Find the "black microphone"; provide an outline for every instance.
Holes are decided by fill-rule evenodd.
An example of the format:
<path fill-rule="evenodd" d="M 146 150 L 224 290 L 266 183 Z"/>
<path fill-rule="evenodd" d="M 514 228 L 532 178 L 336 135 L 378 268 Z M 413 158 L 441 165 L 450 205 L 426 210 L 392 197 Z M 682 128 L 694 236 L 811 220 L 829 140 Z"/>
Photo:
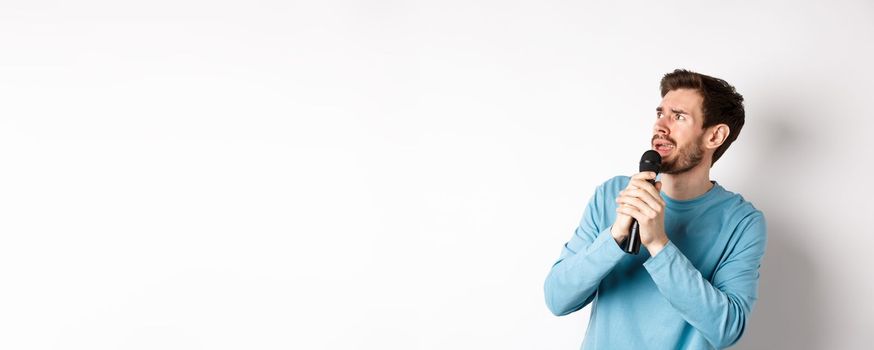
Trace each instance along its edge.
<path fill-rule="evenodd" d="M 656 150 L 648 150 L 642 155 L 639 166 L 639 171 L 642 172 L 650 171 L 659 174 L 661 163 L 661 156 Z M 629 254 L 638 254 L 640 249 L 641 242 L 639 232 L 639 224 L 636 219 L 632 219 L 632 223 L 630 233 L 625 242 L 624 251 Z M 647 181 L 654 185 L 656 180 L 652 179 Z"/>

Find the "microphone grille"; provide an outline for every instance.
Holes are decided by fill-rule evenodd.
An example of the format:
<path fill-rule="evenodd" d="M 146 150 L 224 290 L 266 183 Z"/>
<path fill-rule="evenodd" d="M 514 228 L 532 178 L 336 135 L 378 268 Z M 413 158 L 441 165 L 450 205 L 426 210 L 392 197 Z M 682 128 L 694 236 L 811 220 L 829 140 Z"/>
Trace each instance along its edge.
<path fill-rule="evenodd" d="M 654 150 L 647 150 L 642 156 L 640 161 L 639 168 L 639 172 L 650 171 L 658 173 L 660 169 L 661 163 L 661 157 L 659 153 Z"/>

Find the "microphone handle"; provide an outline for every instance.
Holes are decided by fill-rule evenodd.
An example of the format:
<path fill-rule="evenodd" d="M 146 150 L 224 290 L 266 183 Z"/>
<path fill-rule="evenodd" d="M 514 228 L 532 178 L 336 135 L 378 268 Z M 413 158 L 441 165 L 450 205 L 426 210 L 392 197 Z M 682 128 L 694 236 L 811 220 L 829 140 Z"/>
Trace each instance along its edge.
<path fill-rule="evenodd" d="M 639 230 L 639 224 L 636 219 L 632 219 L 632 223 L 629 235 L 625 241 L 625 245 L 623 249 L 626 253 L 635 255 L 639 254 L 641 244 Z M 656 181 L 652 180 L 646 180 L 654 185 Z"/>

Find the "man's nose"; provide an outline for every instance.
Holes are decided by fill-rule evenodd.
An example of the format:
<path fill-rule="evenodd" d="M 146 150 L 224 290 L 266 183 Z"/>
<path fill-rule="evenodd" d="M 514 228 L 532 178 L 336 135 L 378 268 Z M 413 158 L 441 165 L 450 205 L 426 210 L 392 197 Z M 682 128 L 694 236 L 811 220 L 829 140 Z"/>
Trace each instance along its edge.
<path fill-rule="evenodd" d="M 658 119 L 654 125 L 654 133 L 659 134 L 669 135 L 669 130 L 666 119 L 667 120 L 669 118 L 660 118 L 662 119 Z"/>

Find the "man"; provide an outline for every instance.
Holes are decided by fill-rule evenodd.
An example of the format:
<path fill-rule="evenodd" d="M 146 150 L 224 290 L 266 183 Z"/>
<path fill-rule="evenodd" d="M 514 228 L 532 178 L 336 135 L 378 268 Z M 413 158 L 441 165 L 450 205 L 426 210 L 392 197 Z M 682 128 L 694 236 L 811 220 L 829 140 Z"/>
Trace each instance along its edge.
<path fill-rule="evenodd" d="M 757 296 L 760 263 L 765 251 L 766 229 L 764 215 L 739 195 L 728 191 L 709 178 L 709 170 L 739 134 L 744 123 L 743 97 L 724 80 L 685 70 L 676 70 L 665 75 L 661 82 L 662 102 L 657 108 L 651 146 L 662 156 L 661 174 L 654 186 L 645 180 L 657 178 L 654 172 L 642 172 L 631 177 L 617 176 L 600 185 L 588 203 L 581 221 L 546 278 L 544 290 L 547 306 L 557 316 L 567 315 L 593 303 L 591 314 L 582 349 L 716 349 L 730 346 L 740 339 Z M 639 222 L 642 248 L 639 255 L 626 254 L 620 247 L 629 233 L 633 218 Z"/>

